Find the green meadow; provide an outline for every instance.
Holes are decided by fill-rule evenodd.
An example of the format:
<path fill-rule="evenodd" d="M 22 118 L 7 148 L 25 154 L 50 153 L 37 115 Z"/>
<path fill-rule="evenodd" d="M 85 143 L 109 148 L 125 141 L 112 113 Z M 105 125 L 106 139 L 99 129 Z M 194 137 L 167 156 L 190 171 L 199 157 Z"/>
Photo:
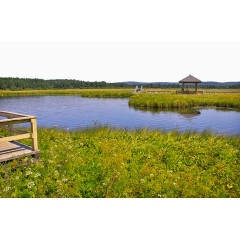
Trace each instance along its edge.
<path fill-rule="evenodd" d="M 131 97 L 132 95 L 133 89 L 83 89 L 62 89 L 58 90 L 33 90 L 13 91 L 7 91 L 0 90 L 0 98 L 3 97 L 25 96 L 34 96 L 55 95 L 80 95 L 83 97 L 97 97 L 102 98 L 107 97 L 105 98 L 117 97 L 121 97 L 119 98 L 126 97 Z"/>
<path fill-rule="evenodd" d="M 170 132 L 143 130 L 128 131 L 100 127 L 91 129 L 72 131 L 67 131 L 56 129 L 38 129 L 38 137 L 41 160 L 37 163 L 29 157 L 16 160 L 0 165 L 0 197 L 4 198 L 9 197 L 17 198 L 21 197 L 56 198 L 71 198 L 75 197 L 96 198 L 204 198 L 240 198 L 240 154 L 239 150 L 240 140 L 239 136 L 222 136 L 207 132 L 200 133 L 190 132 L 180 133 L 176 131 Z M 6 135 L 5 131 L 1 130 L 0 135 Z M 23 142 L 30 144 L 27 139 Z M 24 163 L 19 166 L 20 160 Z"/>
<path fill-rule="evenodd" d="M 133 94 L 131 91 L 128 90 L 126 91 L 109 91 L 99 91 L 95 90 L 93 91 L 86 91 L 81 93 L 82 98 L 83 97 L 96 98 L 128 98 L 134 95 Z"/>
<path fill-rule="evenodd" d="M 168 109 L 190 108 L 193 107 L 223 107 L 240 108 L 240 94 L 217 94 L 195 95 L 187 95 L 165 94 L 151 94 L 141 93 L 137 94 L 130 98 L 129 103 L 130 106 L 146 108 Z"/>

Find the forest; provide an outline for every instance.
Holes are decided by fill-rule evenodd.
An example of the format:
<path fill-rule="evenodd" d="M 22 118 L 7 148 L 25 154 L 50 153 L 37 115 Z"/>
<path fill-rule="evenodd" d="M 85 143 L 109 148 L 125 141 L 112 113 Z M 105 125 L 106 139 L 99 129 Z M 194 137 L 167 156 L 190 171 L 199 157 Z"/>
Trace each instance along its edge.
<path fill-rule="evenodd" d="M 37 89 L 35 90 L 58 89 L 103 89 L 126 88 L 135 88 L 136 85 L 140 86 L 141 84 L 145 88 L 164 88 L 162 89 L 171 88 L 180 88 L 182 84 L 174 83 L 145 83 L 133 82 L 129 83 L 125 82 L 112 83 L 108 83 L 104 81 L 97 82 L 97 81 L 92 82 L 79 80 L 58 79 L 54 80 L 48 80 L 33 78 L 20 78 L 4 77 L 0 77 L 0 89 L 3 90 L 12 90 L 10 91 L 20 90 Z M 223 83 L 213 82 L 209 83 L 205 82 L 206 83 L 199 84 L 199 88 L 208 89 L 240 89 L 240 82 L 235 82 Z M 185 87 L 193 88 L 195 85 L 190 85 Z"/>

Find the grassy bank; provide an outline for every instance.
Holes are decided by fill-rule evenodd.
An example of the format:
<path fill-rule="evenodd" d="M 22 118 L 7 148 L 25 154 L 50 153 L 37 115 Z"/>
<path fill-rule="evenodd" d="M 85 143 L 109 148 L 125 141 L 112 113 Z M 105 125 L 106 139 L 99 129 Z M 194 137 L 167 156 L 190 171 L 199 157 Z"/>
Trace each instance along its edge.
<path fill-rule="evenodd" d="M 18 91 L 0 90 L 0 97 L 17 96 L 30 96 L 39 95 L 37 96 L 46 95 L 75 95 L 73 94 L 80 95 L 86 97 L 129 97 L 133 95 L 132 93 L 135 89 L 62 89 L 56 90 L 28 90 Z M 205 94 L 221 94 L 219 93 L 226 94 L 232 93 L 234 94 L 239 93 L 239 89 L 205 89 L 203 90 Z M 145 92 L 166 93 L 171 94 L 175 94 L 176 90 L 180 90 L 178 89 L 145 89 Z"/>
<path fill-rule="evenodd" d="M 41 151 L 41 162 L 37 165 L 32 163 L 27 166 L 16 167 L 17 161 L 9 163 L 6 172 L 6 166 L 0 165 L 0 197 L 157 197 L 240 197 L 240 155 L 239 151 L 240 137 L 233 137 L 219 136 L 209 133 L 198 134 L 194 133 L 187 133 L 181 134 L 177 132 L 163 133 L 156 131 L 141 130 L 136 131 L 113 130 L 106 128 L 93 129 L 70 132 L 54 129 L 39 129 L 38 133 L 39 139 L 39 147 Z M 0 135 L 4 134 L 3 130 Z"/>
<path fill-rule="evenodd" d="M 197 90 L 205 92 L 203 93 L 206 94 L 235 94 L 240 93 L 240 89 L 206 89 L 200 88 Z M 168 93 L 175 94 L 177 90 L 178 91 L 182 89 L 180 88 L 170 88 L 166 89 L 156 88 L 145 88 L 143 89 L 147 92 L 149 91 L 151 92 L 155 92 L 164 93 L 164 92 Z M 194 88 L 190 89 L 188 90 L 193 90 Z"/>
<path fill-rule="evenodd" d="M 54 95 L 80 95 L 83 97 L 100 97 L 98 98 L 105 97 L 129 97 L 134 95 L 130 92 L 134 90 L 126 89 L 98 89 L 94 90 L 90 89 L 68 89 L 64 90 L 35 90 L 15 91 L 1 91 L 0 89 L 0 97 L 22 96 L 33 96 Z"/>
<path fill-rule="evenodd" d="M 128 98 L 132 96 L 133 96 L 133 92 L 132 94 L 131 91 L 98 91 L 94 90 L 96 91 L 86 91 L 81 93 L 82 98 L 83 97 L 96 98 Z"/>
<path fill-rule="evenodd" d="M 201 107 L 229 107 L 240 108 L 240 94 L 219 94 L 197 95 L 181 95 L 159 94 L 146 94 L 142 93 L 144 94 L 139 94 L 132 97 L 129 101 L 129 105 L 132 106 L 150 108 L 169 109 L 178 108 Z"/>

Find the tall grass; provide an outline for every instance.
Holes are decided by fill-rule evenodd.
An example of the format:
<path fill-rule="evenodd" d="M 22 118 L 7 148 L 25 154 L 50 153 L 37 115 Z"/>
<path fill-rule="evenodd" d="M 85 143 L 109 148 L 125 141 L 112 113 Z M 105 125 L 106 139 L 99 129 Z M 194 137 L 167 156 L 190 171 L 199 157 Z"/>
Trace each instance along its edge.
<path fill-rule="evenodd" d="M 0 91 L 0 97 L 17 96 L 29 96 L 40 95 L 38 96 L 45 95 L 67 95 L 82 94 L 80 93 L 84 90 L 25 90 L 21 91 Z"/>
<path fill-rule="evenodd" d="M 34 90 L 14 91 L 0 91 L 0 97 L 19 96 L 31 96 L 38 95 L 36 96 L 47 95 L 80 95 L 83 97 L 97 97 L 101 98 L 108 97 L 129 97 L 134 95 L 130 92 L 134 90 L 127 89 L 123 90 L 123 89 L 76 89 L 67 89 L 65 90 Z"/>
<path fill-rule="evenodd" d="M 240 154 L 239 150 L 240 138 L 215 135 L 208 132 L 200 134 L 187 132 L 181 134 L 175 131 L 168 133 L 164 132 L 144 130 L 128 131 L 105 128 L 99 128 L 69 132 L 55 129 L 39 129 L 38 134 L 41 153 L 41 160 L 38 165 L 33 163 L 26 166 L 17 167 L 17 160 L 11 162 L 4 166 L 0 164 L 0 197 L 38 197 L 42 198 L 49 197 L 97 197 L 128 197 L 132 198 L 141 197 L 161 198 L 184 197 L 240 197 Z M 4 134 L 3 130 L 0 135 Z"/>
<path fill-rule="evenodd" d="M 199 91 L 203 91 L 205 95 L 206 94 L 234 94 L 238 94 L 240 93 L 240 89 L 208 89 L 198 88 Z M 163 93 L 175 94 L 177 90 L 178 91 L 182 89 L 180 88 L 170 88 L 166 89 L 156 88 L 144 88 L 145 93 L 146 92 L 150 92 Z"/>
<path fill-rule="evenodd" d="M 150 108 L 169 109 L 178 108 L 201 107 L 229 107 L 240 108 L 240 94 L 219 94 L 197 95 L 181 95 L 159 94 L 146 94 L 142 93 L 144 94 L 139 94 L 132 97 L 129 101 L 129 105 L 132 106 Z"/>
<path fill-rule="evenodd" d="M 85 91 L 87 92 L 82 92 L 81 95 L 82 97 L 97 98 L 127 98 L 133 96 L 133 92 L 132 94 L 131 91 Z"/>

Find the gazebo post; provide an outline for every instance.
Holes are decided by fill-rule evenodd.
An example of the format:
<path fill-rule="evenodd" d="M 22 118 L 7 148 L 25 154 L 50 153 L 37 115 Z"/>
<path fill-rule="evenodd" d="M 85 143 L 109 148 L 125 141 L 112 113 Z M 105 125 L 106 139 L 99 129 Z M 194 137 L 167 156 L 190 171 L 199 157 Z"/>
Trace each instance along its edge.
<path fill-rule="evenodd" d="M 197 93 L 197 83 L 195 83 L 195 93 Z"/>

